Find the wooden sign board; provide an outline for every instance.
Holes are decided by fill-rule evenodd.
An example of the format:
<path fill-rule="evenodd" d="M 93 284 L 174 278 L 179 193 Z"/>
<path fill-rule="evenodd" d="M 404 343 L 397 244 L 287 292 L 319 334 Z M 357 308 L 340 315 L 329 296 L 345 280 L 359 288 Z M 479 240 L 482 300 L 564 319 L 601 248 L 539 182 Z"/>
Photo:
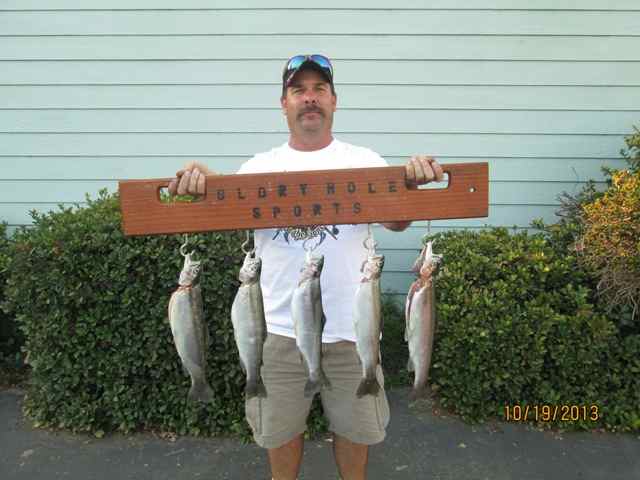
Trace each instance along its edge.
<path fill-rule="evenodd" d="M 488 164 L 484 163 L 442 164 L 449 181 L 445 188 L 411 189 L 405 185 L 405 167 L 387 167 L 253 174 L 218 175 L 206 177 L 206 196 L 193 203 L 171 201 L 162 203 L 159 190 L 167 187 L 171 179 L 141 180 L 129 180 L 119 182 L 124 235 L 137 235 L 183 233 L 219 230 L 254 229 L 295 226 L 373 223 L 409 220 L 427 220 L 484 217 L 488 216 Z"/>

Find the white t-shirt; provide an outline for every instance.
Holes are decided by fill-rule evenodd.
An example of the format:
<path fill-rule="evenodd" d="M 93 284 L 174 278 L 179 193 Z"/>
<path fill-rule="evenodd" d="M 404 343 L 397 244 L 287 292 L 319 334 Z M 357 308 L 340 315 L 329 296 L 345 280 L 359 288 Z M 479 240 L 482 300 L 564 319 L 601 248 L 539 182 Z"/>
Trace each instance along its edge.
<path fill-rule="evenodd" d="M 369 232 L 366 224 L 353 225 L 329 225 L 321 227 L 319 235 L 309 242 L 320 242 L 314 251 L 324 255 L 324 265 L 321 277 L 322 301 L 326 319 L 322 342 L 328 343 L 343 340 L 356 341 L 352 316 L 355 293 L 362 276 L 360 269 L 367 255 L 363 242 Z M 296 240 L 289 229 L 260 229 L 255 231 L 256 254 L 262 258 L 261 284 L 268 332 L 295 338 L 290 307 L 292 295 L 297 285 L 305 255 L 303 240 Z M 243 164 L 237 173 L 258 173 L 388 166 L 387 162 L 376 153 L 366 148 L 355 146 L 333 139 L 332 143 L 323 149 L 309 152 L 294 150 L 286 143 L 267 152 L 258 154 Z"/>

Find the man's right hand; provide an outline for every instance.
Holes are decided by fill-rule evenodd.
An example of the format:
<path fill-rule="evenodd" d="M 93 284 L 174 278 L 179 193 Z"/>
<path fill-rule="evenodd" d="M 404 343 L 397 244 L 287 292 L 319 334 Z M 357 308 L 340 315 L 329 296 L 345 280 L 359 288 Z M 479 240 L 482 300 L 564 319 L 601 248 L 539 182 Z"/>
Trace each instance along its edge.
<path fill-rule="evenodd" d="M 190 161 L 180 170 L 176 174 L 176 178 L 171 181 L 168 187 L 170 195 L 183 195 L 187 194 L 194 195 L 204 195 L 206 192 L 206 186 L 205 177 L 208 175 L 214 175 L 215 172 L 210 171 L 206 166 L 195 161 Z"/>

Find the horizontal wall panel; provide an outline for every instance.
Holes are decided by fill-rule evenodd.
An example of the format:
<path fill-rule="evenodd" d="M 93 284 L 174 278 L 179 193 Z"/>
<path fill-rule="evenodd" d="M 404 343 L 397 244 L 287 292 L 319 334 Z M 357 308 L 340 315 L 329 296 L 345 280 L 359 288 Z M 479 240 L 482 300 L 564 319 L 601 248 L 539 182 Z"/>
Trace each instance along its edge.
<path fill-rule="evenodd" d="M 160 178 L 170 177 L 188 161 L 197 161 L 206 165 L 215 172 L 232 175 L 248 157 L 223 157 L 215 156 L 162 157 L 0 157 L 0 164 L 4 179 L 19 180 L 48 179 L 63 180 L 106 180 Z M 628 163 L 621 158 L 600 159 L 580 158 L 491 158 L 473 157 L 469 158 L 445 157 L 437 159 L 444 165 L 451 163 L 488 162 L 489 166 L 489 177 L 491 181 L 513 181 L 524 180 L 544 182 L 550 179 L 561 182 L 583 182 L 590 179 L 603 180 L 602 167 L 625 169 Z M 384 157 L 390 165 L 404 165 L 409 157 L 403 157 Z"/>
<path fill-rule="evenodd" d="M 549 223 L 557 221 L 555 214 L 558 206 L 505 205 L 491 205 L 489 211 L 490 216 L 486 218 L 432 221 L 433 230 L 440 227 L 453 228 L 480 228 L 485 226 L 522 227 L 530 227 L 531 219 L 540 218 Z M 0 203 L 0 221 L 5 221 L 12 225 L 27 225 L 31 223 L 29 211 L 34 210 L 44 213 L 50 211 L 58 211 L 61 200 L 54 203 Z M 388 240 L 386 231 L 382 233 L 374 233 L 382 248 L 415 248 L 414 246 L 427 231 L 427 222 L 414 222 L 411 227 L 404 232 L 388 232 L 393 235 L 392 240 Z M 401 240 L 405 234 L 409 236 L 407 240 Z M 376 227 L 383 231 L 383 227 Z M 65 206 L 73 206 L 73 203 Z"/>
<path fill-rule="evenodd" d="M 490 133 L 513 134 L 567 134 L 620 135 L 631 132 L 633 124 L 640 123 L 640 111 L 618 112 L 594 112 L 589 115 L 574 111 L 538 111 L 412 110 L 359 110 L 339 108 L 334 118 L 333 131 L 339 138 L 344 132 L 359 133 Z M 96 132 L 107 133 L 123 132 L 168 133 L 216 132 L 221 133 L 289 133 L 282 111 L 276 107 L 272 109 L 238 110 L 228 109 L 150 110 L 0 110 L 0 132 L 9 133 L 13 132 L 66 133 Z"/>
<path fill-rule="evenodd" d="M 220 34 L 245 34 L 249 32 L 257 34 L 307 33 L 312 34 L 423 34 L 427 32 L 431 34 L 532 35 L 640 35 L 640 12 L 590 11 L 448 11 L 444 10 L 422 11 L 383 10 L 304 10 L 254 11 L 248 10 L 220 11 L 107 11 L 0 12 L 0 21 L 3 35 L 105 35 Z"/>
<path fill-rule="evenodd" d="M 415 279 L 415 275 L 411 272 L 393 272 L 383 271 L 381 278 L 381 288 L 383 292 L 394 292 L 400 294 L 406 294 L 411 284 Z"/>
<path fill-rule="evenodd" d="M 431 229 L 427 229 L 426 225 L 419 225 L 413 224 L 408 228 L 402 232 L 396 232 L 390 231 L 378 224 L 373 226 L 373 233 L 375 240 L 378 244 L 378 249 L 383 253 L 390 250 L 397 251 L 404 251 L 408 256 L 413 256 L 420 247 L 422 239 L 428 234 L 433 235 L 450 231 L 466 230 L 473 231 L 483 231 L 494 227 L 493 226 L 481 225 L 472 227 L 468 227 L 460 225 L 455 226 L 440 224 L 437 222 L 432 222 Z M 514 229 L 513 224 L 501 225 L 512 233 L 525 230 L 532 234 L 540 232 L 528 224 Z M 542 217 L 546 215 L 547 221 L 554 221 L 554 207 L 546 207 L 543 211 L 539 211 L 529 218 Z M 513 209 L 518 207 L 497 207 L 496 208 Z M 526 212 L 523 207 L 519 207 L 521 211 Z"/>
<path fill-rule="evenodd" d="M 131 134 L 122 133 L 106 134 L 30 134 L 0 133 L 0 156 L 45 155 L 77 155 L 81 156 L 110 155 L 135 156 L 140 155 L 201 156 L 214 152 L 220 155 L 239 155 L 250 157 L 256 152 L 266 151 L 287 141 L 288 134 L 169 133 Z M 406 156 L 422 152 L 434 155 L 486 157 L 569 157 L 610 158 L 617 155 L 623 143 L 623 137 L 615 135 L 598 136 L 588 135 L 543 135 L 455 134 L 354 134 L 340 135 L 345 142 L 369 147 L 383 156 Z"/>
<path fill-rule="evenodd" d="M 640 61 L 640 37 L 580 37 L 558 36 L 551 37 L 529 36 L 431 36 L 428 30 L 422 30 L 424 36 L 391 36 L 387 35 L 345 36 L 334 35 L 326 36 L 307 34 L 303 35 L 171 36 L 36 37 L 0 37 L 0 60 L 167 60 L 221 59 L 226 60 L 271 60 L 281 64 L 276 70 L 268 69 L 269 74 L 277 74 L 288 57 L 299 53 L 300 45 L 304 45 L 304 51 L 325 53 L 338 63 L 348 59 L 391 60 L 471 60 L 476 61 L 487 60 L 622 61 Z M 336 80 L 341 81 L 341 74 L 338 68 Z"/>
<path fill-rule="evenodd" d="M 334 60 L 337 88 L 350 83 L 385 84 L 471 85 L 582 85 L 593 86 L 640 85 L 640 62 L 581 62 L 513 61 L 361 60 Z M 89 66 L 86 61 L 71 60 L 53 61 L 7 61 L 0 64 L 0 84 L 8 85 L 41 84 L 53 85 L 94 84 L 102 85 L 115 84 L 143 84 L 147 85 L 172 84 L 278 84 L 278 74 L 283 66 L 283 60 L 186 60 L 92 61 Z"/>
<path fill-rule="evenodd" d="M 46 180 L 26 181 L 0 180 L 0 203 L 15 202 L 21 203 L 32 202 L 40 203 L 71 202 L 83 202 L 86 193 L 95 196 L 100 189 L 106 188 L 110 191 L 116 191 L 118 187 L 117 182 L 101 180 L 55 181 Z M 558 195 L 563 192 L 578 193 L 585 184 L 578 182 L 492 182 L 489 185 L 489 201 L 491 205 L 527 205 L 556 204 Z"/>
<path fill-rule="evenodd" d="M 395 250 L 385 250 L 379 247 L 376 249 L 377 253 L 383 254 L 385 258 L 384 264 L 383 273 L 398 272 L 405 272 L 409 271 L 420 252 L 420 243 L 418 242 L 415 247 L 415 249 L 405 250 L 393 249 Z M 437 252 L 437 248 L 435 248 L 436 254 Z"/>
<path fill-rule="evenodd" d="M 239 4 L 236 0 L 218 0 L 214 3 L 209 0 L 183 0 L 178 4 L 173 0 L 107 0 L 84 2 L 77 0 L 4 0 L 0 5 L 1 10 L 141 10 L 228 9 L 236 10 L 265 9 L 301 9 L 300 1 L 294 0 L 246 0 Z M 415 9 L 426 10 L 437 9 L 458 10 L 481 9 L 494 9 L 507 10 L 511 9 L 534 10 L 626 10 L 633 11 L 638 10 L 637 0 L 537 0 L 533 3 L 529 0 L 431 0 L 427 3 L 422 0 L 402 0 L 393 3 L 393 10 L 404 9 Z M 319 7 L 327 9 L 369 9 L 382 8 L 390 11 L 388 2 L 377 0 L 325 0 Z"/>
<path fill-rule="evenodd" d="M 346 85 L 339 88 L 339 106 L 349 108 L 422 109 L 483 109 L 498 110 L 507 109 L 528 110 L 611 110 L 640 111 L 640 87 L 560 87 L 470 86 Z M 171 86 L 141 86 L 0 86 L 0 108 L 239 108 L 278 108 L 281 90 L 277 85 Z"/>

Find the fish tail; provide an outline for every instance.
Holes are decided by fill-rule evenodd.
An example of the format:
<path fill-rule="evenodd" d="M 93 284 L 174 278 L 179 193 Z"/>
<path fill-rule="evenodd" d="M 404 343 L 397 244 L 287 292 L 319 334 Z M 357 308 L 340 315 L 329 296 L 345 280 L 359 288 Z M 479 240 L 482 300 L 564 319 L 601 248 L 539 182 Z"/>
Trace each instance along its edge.
<path fill-rule="evenodd" d="M 309 378 L 305 386 L 304 393 L 305 398 L 311 397 L 315 394 L 320 392 L 322 388 L 326 388 L 330 390 L 332 387 L 330 381 L 321 369 L 318 373 L 317 378 Z"/>
<path fill-rule="evenodd" d="M 413 372 L 415 371 L 415 367 L 413 362 L 410 356 L 408 359 L 407 366 L 408 373 L 409 372 Z"/>
<path fill-rule="evenodd" d="M 370 395 L 377 396 L 380 390 L 380 386 L 377 380 L 374 376 L 373 378 L 363 378 L 360 383 L 357 389 L 356 394 L 358 398 L 360 398 L 366 395 Z"/>
<path fill-rule="evenodd" d="M 321 387 L 330 390 L 332 389 L 332 386 L 329 380 L 326 376 L 323 370 L 321 368 L 319 378 L 321 385 Z"/>
<path fill-rule="evenodd" d="M 212 389 L 209 385 L 204 379 L 199 381 L 194 381 L 188 393 L 188 399 L 191 401 L 208 402 L 212 402 L 214 398 L 214 393 Z"/>
<path fill-rule="evenodd" d="M 261 377 L 259 377 L 257 383 L 257 392 L 258 397 L 264 398 L 267 397 L 267 392 L 265 386 Z"/>
<path fill-rule="evenodd" d="M 256 379 L 247 380 L 245 388 L 245 394 L 247 399 L 255 397 L 259 397 L 263 398 L 267 396 L 267 393 L 262 379 L 259 375 Z"/>
<path fill-rule="evenodd" d="M 429 391 L 426 384 L 425 385 L 421 385 L 415 386 L 409 394 L 409 402 L 413 402 L 419 399 L 425 399 L 429 397 Z"/>
<path fill-rule="evenodd" d="M 317 393 L 319 393 L 321 389 L 321 385 L 319 380 L 316 380 L 308 379 L 304 389 L 304 396 L 307 398 L 311 397 Z"/>

